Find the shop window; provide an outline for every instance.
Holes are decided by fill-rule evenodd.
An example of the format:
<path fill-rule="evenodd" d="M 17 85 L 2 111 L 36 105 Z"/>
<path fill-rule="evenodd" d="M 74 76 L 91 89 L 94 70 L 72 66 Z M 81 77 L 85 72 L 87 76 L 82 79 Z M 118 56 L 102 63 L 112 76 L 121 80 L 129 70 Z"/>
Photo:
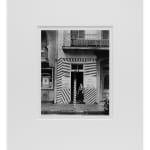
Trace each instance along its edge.
<path fill-rule="evenodd" d="M 53 89 L 53 82 L 54 80 L 53 77 L 54 79 L 53 74 L 53 69 L 54 71 L 53 67 L 48 67 L 50 66 L 46 63 L 42 63 L 41 68 L 41 87 L 44 89 Z"/>

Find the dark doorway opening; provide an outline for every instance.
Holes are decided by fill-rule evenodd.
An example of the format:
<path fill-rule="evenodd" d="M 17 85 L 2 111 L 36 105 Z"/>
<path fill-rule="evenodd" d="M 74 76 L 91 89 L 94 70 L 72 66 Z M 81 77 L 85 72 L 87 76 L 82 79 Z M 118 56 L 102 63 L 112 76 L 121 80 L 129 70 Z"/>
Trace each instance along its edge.
<path fill-rule="evenodd" d="M 79 67 L 76 68 L 73 67 L 75 67 L 73 63 L 72 65 L 73 69 L 71 73 L 71 103 L 74 104 L 72 103 L 77 104 L 84 104 L 84 98 L 83 83 L 83 71 L 79 70 L 81 69 L 79 68 L 80 66 L 82 70 L 83 68 L 83 64 L 82 67 L 81 67 L 81 63 L 79 66 Z"/>
<path fill-rule="evenodd" d="M 73 104 L 74 98 L 74 82 L 76 74 L 76 72 L 71 72 L 71 104 Z"/>

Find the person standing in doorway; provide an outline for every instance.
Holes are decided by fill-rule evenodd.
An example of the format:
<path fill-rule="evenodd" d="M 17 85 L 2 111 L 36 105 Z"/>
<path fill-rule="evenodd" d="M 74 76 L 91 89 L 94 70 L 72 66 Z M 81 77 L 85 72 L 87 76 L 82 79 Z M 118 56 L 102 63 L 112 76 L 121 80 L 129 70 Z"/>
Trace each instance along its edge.
<path fill-rule="evenodd" d="M 80 104 L 84 104 L 84 100 L 83 102 L 84 99 L 84 95 L 83 90 L 84 90 L 83 85 L 84 84 L 80 83 L 77 94 L 79 96 L 77 96 Z"/>

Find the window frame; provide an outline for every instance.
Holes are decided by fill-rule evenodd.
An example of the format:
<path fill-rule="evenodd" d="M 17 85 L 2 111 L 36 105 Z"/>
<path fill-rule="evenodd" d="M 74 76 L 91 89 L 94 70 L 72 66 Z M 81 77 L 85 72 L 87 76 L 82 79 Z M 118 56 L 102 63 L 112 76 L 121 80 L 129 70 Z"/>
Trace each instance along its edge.
<path fill-rule="evenodd" d="M 46 67 L 46 68 L 41 68 L 41 89 L 54 89 L 54 67 Z M 43 86 L 43 79 L 45 77 L 45 78 L 49 78 L 49 86 L 47 87 L 47 86 Z M 42 75 L 42 74 L 44 74 L 44 73 L 42 73 L 42 70 L 46 69 L 45 70 L 51 70 L 51 75 Z M 45 74 L 47 74 L 45 73 Z M 51 80 L 51 81 L 50 81 Z M 51 86 L 50 86 L 51 85 Z"/>

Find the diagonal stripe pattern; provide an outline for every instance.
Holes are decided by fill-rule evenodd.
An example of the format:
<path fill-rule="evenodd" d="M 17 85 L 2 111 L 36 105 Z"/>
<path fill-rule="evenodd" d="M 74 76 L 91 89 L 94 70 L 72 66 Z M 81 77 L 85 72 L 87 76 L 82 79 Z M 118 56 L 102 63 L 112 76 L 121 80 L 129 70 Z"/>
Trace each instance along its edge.
<path fill-rule="evenodd" d="M 56 102 L 59 104 L 68 104 L 71 100 L 71 91 L 70 86 L 72 85 L 69 85 L 69 87 L 65 87 L 65 83 L 63 82 L 66 82 L 62 79 L 64 78 L 68 81 L 71 80 L 70 74 L 71 66 L 70 68 L 70 63 L 66 62 L 63 61 L 65 60 L 61 58 L 58 60 L 57 69 L 57 76 L 56 80 L 57 84 L 56 91 Z"/>
<path fill-rule="evenodd" d="M 84 64 L 84 78 L 88 77 L 95 78 L 96 78 L 96 63 L 95 59 L 91 58 L 92 59 L 80 58 L 59 58 L 57 64 L 57 68 L 56 85 L 57 85 L 56 90 L 56 103 L 59 104 L 69 104 L 71 100 L 71 73 L 70 75 L 71 69 L 71 62 L 80 61 Z M 84 92 L 84 100 L 86 104 L 94 104 L 96 101 L 96 87 L 92 87 L 92 86 L 90 87 L 85 87 Z M 66 87 L 66 82 L 68 82 L 68 84 Z M 86 62 L 85 64 L 83 61 L 83 59 Z M 95 85 L 97 84 L 95 83 L 94 83 Z M 96 80 L 95 81 L 96 83 Z"/>
<path fill-rule="evenodd" d="M 92 84 L 91 86 L 91 87 L 85 87 L 84 94 L 84 100 L 86 104 L 94 104 L 96 101 L 96 87 L 92 87 Z M 88 77 L 93 78 L 97 79 L 96 78 L 96 62 L 92 62 L 94 63 L 88 63 L 84 64 L 84 78 L 86 79 L 87 77 L 90 78 Z M 95 79 L 95 83 L 92 83 L 96 85 L 96 81 Z"/>

